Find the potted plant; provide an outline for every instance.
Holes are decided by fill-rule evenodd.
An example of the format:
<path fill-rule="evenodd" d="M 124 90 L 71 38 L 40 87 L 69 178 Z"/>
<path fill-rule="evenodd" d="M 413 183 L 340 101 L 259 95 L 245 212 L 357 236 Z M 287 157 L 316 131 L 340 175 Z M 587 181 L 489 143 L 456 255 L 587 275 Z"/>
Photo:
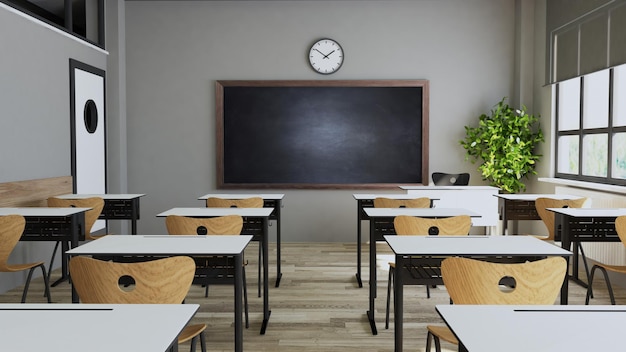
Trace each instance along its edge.
<path fill-rule="evenodd" d="M 539 142 L 543 142 L 544 138 L 539 123 L 539 118 L 526 112 L 525 105 L 516 110 L 508 105 L 505 97 L 493 108 L 490 115 L 482 114 L 479 118 L 478 127 L 465 126 L 466 136 L 460 143 L 466 151 L 466 159 L 474 163 L 479 160 L 481 164 L 478 168 L 484 179 L 489 181 L 491 185 L 498 187 L 503 191 L 509 193 L 516 193 L 525 190 L 525 185 L 522 179 L 532 174 L 538 174 L 535 170 L 536 163 L 542 155 L 535 153 L 535 149 Z"/>

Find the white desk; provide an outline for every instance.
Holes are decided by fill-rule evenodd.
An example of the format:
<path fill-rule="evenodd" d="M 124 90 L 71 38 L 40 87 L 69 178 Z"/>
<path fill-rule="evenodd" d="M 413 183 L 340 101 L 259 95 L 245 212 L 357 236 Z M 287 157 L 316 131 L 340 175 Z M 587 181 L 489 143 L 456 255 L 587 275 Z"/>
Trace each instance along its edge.
<path fill-rule="evenodd" d="M 482 216 L 473 223 L 474 226 L 484 226 L 488 228 L 488 232 L 493 230 L 498 223 L 498 200 L 494 196 L 498 194 L 499 188 L 488 186 L 400 186 L 401 189 L 406 190 L 408 194 L 438 199 L 433 206 L 444 208 L 462 208 L 471 209 Z"/>
<path fill-rule="evenodd" d="M 498 352 L 504 351 L 513 352 L 598 351 L 615 351 L 624 349 L 621 339 L 626 321 L 626 309 L 622 306 L 521 306 L 499 305 L 437 305 L 436 310 L 454 333 L 459 341 L 459 351 Z"/>
<path fill-rule="evenodd" d="M 99 197 L 103 199 L 105 203 L 101 214 L 99 218 L 105 220 L 131 220 L 131 234 L 137 234 L 137 221 L 140 217 L 140 205 L 139 200 L 146 194 L 108 194 L 68 194 L 57 196 L 57 198 L 68 199 L 81 199 L 93 197 Z"/>
<path fill-rule="evenodd" d="M 242 294 L 243 284 L 242 279 L 243 253 L 253 236 L 242 235 L 236 236 L 188 236 L 152 235 L 109 235 L 68 251 L 69 255 L 132 256 L 176 256 L 180 255 L 193 256 L 234 256 L 235 264 L 234 292 L 235 348 L 235 352 L 241 352 L 243 348 L 242 305 Z M 78 298 L 72 289 L 72 302 L 78 302 Z"/>
<path fill-rule="evenodd" d="M 418 198 L 418 196 L 406 193 L 402 194 L 395 193 L 393 194 L 353 194 L 354 199 L 357 201 L 357 270 L 356 277 L 359 287 L 362 287 L 361 268 L 362 259 L 361 250 L 362 239 L 361 228 L 361 221 L 370 219 L 364 211 L 365 208 L 373 208 L 374 206 L 373 201 L 377 198 L 384 197 L 384 198 L 404 200 Z M 431 207 L 433 206 L 433 202 L 439 199 L 431 199 Z"/>
<path fill-rule="evenodd" d="M 0 207 L 0 216 L 15 214 L 24 216 L 26 222 L 24 232 L 19 241 L 61 241 L 62 245 L 62 277 L 50 285 L 53 287 L 68 278 L 67 257 L 68 243 L 70 248 L 77 247 L 80 240 L 84 240 L 85 217 L 84 213 L 91 208 L 76 208 L 32 207 L 9 208 Z"/>
<path fill-rule="evenodd" d="M 546 198 L 559 199 L 564 200 L 581 198 L 580 196 L 576 196 L 563 194 L 496 194 L 499 204 L 498 208 L 499 210 L 500 218 L 503 222 L 502 231 L 502 235 L 508 235 L 508 221 L 531 220 L 541 220 L 536 210 L 535 203 L 536 199 L 541 197 Z"/>
<path fill-rule="evenodd" d="M 384 235 L 395 235 L 393 222 L 395 217 L 401 215 L 430 218 L 444 218 L 461 215 L 468 215 L 472 217 L 472 221 L 480 215 L 466 209 L 446 208 L 365 208 L 364 211 L 370 219 L 369 244 L 369 309 L 367 313 L 373 335 L 377 335 L 377 329 L 375 323 L 375 303 L 377 283 L 376 256 L 376 242 L 384 240 Z"/>
<path fill-rule="evenodd" d="M 10 304 L 0 304 L 0 342 L 4 351 L 50 351 L 81 352 L 85 351 L 98 352 L 123 351 L 153 352 L 171 350 L 177 350 L 177 336 L 191 319 L 199 308 L 197 304 L 162 305 L 144 304 Z"/>
<path fill-rule="evenodd" d="M 584 287 L 588 285 L 578 277 L 578 242 L 619 242 L 620 240 L 615 229 L 615 221 L 616 217 L 626 215 L 626 208 L 611 208 L 607 209 L 597 208 L 547 208 L 555 213 L 555 241 L 561 241 L 561 247 L 567 249 L 571 248 L 574 254 L 572 266 L 572 273 L 569 278 Z M 567 279 L 564 286 L 567 293 L 568 285 Z"/>
<path fill-rule="evenodd" d="M 396 271 L 394 289 L 394 322 L 395 352 L 401 352 L 403 348 L 403 289 L 406 284 L 444 284 L 440 277 L 422 277 L 413 269 L 421 261 L 433 262 L 433 257 L 441 259 L 450 256 L 477 257 L 481 258 L 492 257 L 535 257 L 540 258 L 550 256 L 571 256 L 571 252 L 531 236 L 384 236 L 386 240 L 395 254 Z M 483 317 L 479 319 L 482 325 Z M 552 329 L 549 333 L 555 333 Z"/>
<path fill-rule="evenodd" d="M 230 215 L 239 215 L 244 217 L 244 226 L 242 232 L 244 234 L 253 234 L 253 240 L 259 241 L 262 249 L 262 258 L 269 258 L 269 230 L 268 225 L 269 221 L 269 217 L 273 210 L 272 208 L 216 208 L 198 207 L 196 208 L 173 208 L 157 215 L 157 217 L 165 217 L 173 215 L 202 218 L 214 217 Z M 268 283 L 269 271 L 269 260 L 262 260 L 263 272 L 263 287 L 264 317 L 261 329 L 261 334 L 265 334 L 265 332 L 269 319 L 271 313 L 269 309 L 269 287 Z"/>
<path fill-rule="evenodd" d="M 197 199 L 206 201 L 209 198 L 213 197 L 225 199 L 236 200 L 257 197 L 263 198 L 264 203 L 264 207 L 273 208 L 273 210 L 269 218 L 271 220 L 276 220 L 277 229 L 276 230 L 277 239 L 276 243 L 277 249 L 277 259 L 276 263 L 277 269 L 277 276 L 275 284 L 275 287 L 279 287 L 282 276 L 281 263 L 281 217 L 282 201 L 284 197 L 284 194 L 275 194 L 259 193 L 255 194 L 233 193 L 214 193 L 212 194 L 205 194 Z M 258 270 L 261 270 L 260 265 Z"/>

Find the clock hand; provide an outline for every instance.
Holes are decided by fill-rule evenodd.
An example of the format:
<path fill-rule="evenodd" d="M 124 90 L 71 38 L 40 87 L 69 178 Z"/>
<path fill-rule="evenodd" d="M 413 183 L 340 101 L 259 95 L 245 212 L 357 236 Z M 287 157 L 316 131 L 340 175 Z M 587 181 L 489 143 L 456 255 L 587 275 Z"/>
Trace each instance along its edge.
<path fill-rule="evenodd" d="M 329 57 L 327 57 L 336 51 L 337 50 L 332 50 L 331 52 L 324 56 L 324 58 L 329 59 Z"/>
<path fill-rule="evenodd" d="M 326 58 L 326 55 L 317 49 L 315 48 L 314 50 L 318 52 L 325 57 L 323 58 Z"/>

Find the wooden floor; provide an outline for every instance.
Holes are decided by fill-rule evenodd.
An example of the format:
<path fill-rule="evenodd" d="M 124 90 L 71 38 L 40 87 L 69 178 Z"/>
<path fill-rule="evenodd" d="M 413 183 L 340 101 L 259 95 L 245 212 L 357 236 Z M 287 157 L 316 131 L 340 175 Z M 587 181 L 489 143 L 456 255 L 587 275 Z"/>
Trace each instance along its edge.
<path fill-rule="evenodd" d="M 282 267 L 283 275 L 280 287 L 274 287 L 276 277 L 275 246 L 271 246 L 270 277 L 270 303 L 271 315 L 265 336 L 259 334 L 262 318 L 262 298 L 257 297 L 257 244 L 253 242 L 247 249 L 246 256 L 250 263 L 246 269 L 249 293 L 250 315 L 250 328 L 244 331 L 244 351 L 277 351 L 316 352 L 320 351 L 347 352 L 355 351 L 362 352 L 393 351 L 393 319 L 389 330 L 384 330 L 384 322 L 387 276 L 387 257 L 390 253 L 386 244 L 378 244 L 379 251 L 377 317 L 378 336 L 372 335 L 366 316 L 368 305 L 368 291 L 367 246 L 364 244 L 364 288 L 359 288 L 356 282 L 356 244 L 330 243 L 288 243 L 282 245 Z M 194 322 L 208 323 L 207 339 L 209 351 L 233 351 L 233 317 L 232 286 L 211 286 L 208 299 L 204 297 L 204 288 L 195 285 L 189 292 L 187 302 L 201 304 L 200 311 L 195 315 Z M 405 289 L 405 351 L 424 351 L 427 324 L 442 323 L 434 308 L 435 304 L 448 304 L 449 298 L 443 288 L 431 289 L 431 298 L 427 300 L 424 286 L 413 286 Z M 69 283 L 65 282 L 52 289 L 53 303 L 71 303 Z M 27 302 L 44 302 L 42 278 L 33 280 Z M 603 281 L 598 277 L 593 304 L 609 304 L 608 294 Z M 584 304 L 585 289 L 570 283 L 570 304 Z M 0 303 L 20 302 L 22 286 L 0 296 Z M 619 289 L 616 293 L 618 303 L 626 303 L 626 292 Z M 455 350 L 453 345 L 444 345 L 445 350 Z M 180 351 L 187 351 L 189 347 L 181 346 Z M 60 274 L 58 270 L 53 273 L 53 279 Z"/>

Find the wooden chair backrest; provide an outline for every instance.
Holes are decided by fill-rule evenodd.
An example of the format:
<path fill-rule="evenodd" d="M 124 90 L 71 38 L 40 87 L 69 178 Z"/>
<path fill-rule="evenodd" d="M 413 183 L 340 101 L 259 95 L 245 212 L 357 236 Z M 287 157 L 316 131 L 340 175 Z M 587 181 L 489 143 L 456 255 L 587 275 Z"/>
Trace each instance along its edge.
<path fill-rule="evenodd" d="M 196 218 L 172 215 L 166 217 L 166 225 L 168 234 L 173 235 L 238 235 L 241 233 L 243 226 L 243 218 L 238 215 L 231 215 L 209 218 Z"/>
<path fill-rule="evenodd" d="M 8 215 L 4 216 L 0 216 L 0 271 L 4 272 L 11 271 L 8 267 L 8 260 L 11 253 L 23 234 L 25 226 L 25 218 L 20 215 Z"/>
<path fill-rule="evenodd" d="M 234 207 L 239 208 L 262 208 L 264 204 L 263 198 L 259 197 L 255 197 L 240 199 L 228 199 L 213 197 L 211 197 L 206 199 L 206 206 L 209 207 L 230 208 Z"/>
<path fill-rule="evenodd" d="M 396 216 L 394 219 L 394 228 L 397 235 L 468 235 L 471 227 L 471 220 L 470 216 L 464 215 L 455 217 L 432 219 L 434 218 L 425 218 L 409 216 Z"/>
<path fill-rule="evenodd" d="M 429 197 L 424 197 L 412 199 L 394 199 L 383 197 L 378 197 L 373 200 L 374 207 L 379 208 L 399 208 L 403 207 L 408 208 L 429 208 L 431 204 Z"/>
<path fill-rule="evenodd" d="M 549 208 L 581 208 L 584 204 L 588 198 L 570 199 L 565 200 L 563 199 L 557 199 L 542 197 L 536 199 L 535 204 L 536 210 L 539 216 L 547 228 L 548 232 L 548 236 L 547 240 L 554 240 L 555 238 L 554 226 L 555 220 L 555 216 L 554 212 L 546 210 Z"/>
<path fill-rule="evenodd" d="M 461 257 L 450 257 L 443 260 L 441 267 L 442 277 L 450 297 L 455 304 L 514 304 L 525 305 L 529 304 L 548 305 L 554 304 L 558 296 L 565 277 L 567 266 L 566 260 L 561 257 L 552 257 L 540 260 L 522 263 L 496 263 Z M 515 278 L 514 288 L 503 288 L 500 284 L 502 278 Z"/>
<path fill-rule="evenodd" d="M 73 286 L 76 290 L 82 303 L 137 304 L 179 304 L 183 302 L 193 281 L 196 265 L 192 258 L 183 256 L 165 258 L 144 262 L 124 263 L 98 260 L 88 257 L 78 257 L 71 258 L 69 265 L 70 274 Z M 134 281 L 134 285 L 129 286 L 128 291 L 122 289 L 119 282 L 120 278 L 130 276 Z"/>
<path fill-rule="evenodd" d="M 92 208 L 85 212 L 85 233 L 86 237 L 90 237 L 89 235 L 94 224 L 101 214 L 104 206 L 104 200 L 100 197 L 94 197 L 78 199 L 63 199 L 55 197 L 50 197 L 48 200 L 48 207 L 67 207 L 88 208 Z"/>
<path fill-rule="evenodd" d="M 617 216 L 615 223 L 616 231 L 622 243 L 626 246 L 626 216 L 619 216 L 618 218 Z"/>

